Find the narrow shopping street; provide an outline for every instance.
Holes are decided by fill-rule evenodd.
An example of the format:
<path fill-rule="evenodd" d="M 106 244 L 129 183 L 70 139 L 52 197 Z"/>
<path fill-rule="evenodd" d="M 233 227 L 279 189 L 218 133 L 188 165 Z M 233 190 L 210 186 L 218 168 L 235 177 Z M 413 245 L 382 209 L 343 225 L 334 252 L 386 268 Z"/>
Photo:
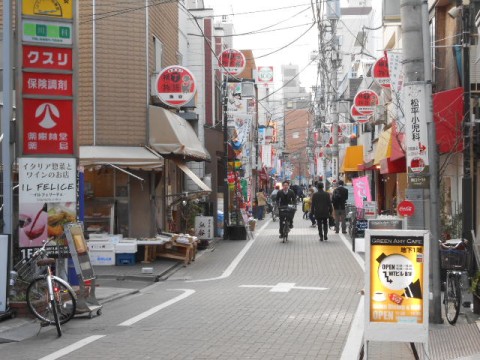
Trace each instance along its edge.
<path fill-rule="evenodd" d="M 102 316 L 91 319 L 75 319 L 64 326 L 64 337 L 57 338 L 54 329 L 42 329 L 39 335 L 21 342 L 0 345 L 1 355 L 8 354 L 7 359 L 57 359 L 52 354 L 62 349 L 72 350 L 67 357 L 72 359 L 340 359 L 360 297 L 359 292 L 363 285 L 363 272 L 338 234 L 331 234 L 327 242 L 319 242 L 316 229 L 297 212 L 294 227 L 290 234 L 290 241 L 284 245 L 278 237 L 278 222 L 267 220 L 260 223 L 253 241 L 219 241 L 215 249 L 206 251 L 193 264 L 174 273 L 168 280 L 151 285 L 138 293 L 108 304 L 104 307 Z"/>

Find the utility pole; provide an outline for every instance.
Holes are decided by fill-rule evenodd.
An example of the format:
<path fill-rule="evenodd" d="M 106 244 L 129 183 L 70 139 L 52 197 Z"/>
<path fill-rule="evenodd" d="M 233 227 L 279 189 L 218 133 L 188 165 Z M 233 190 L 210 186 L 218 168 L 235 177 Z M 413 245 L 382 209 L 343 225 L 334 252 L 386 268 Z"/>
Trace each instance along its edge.
<path fill-rule="evenodd" d="M 439 237 L 439 196 L 438 189 L 439 185 L 435 125 L 433 121 L 432 106 L 431 60 L 429 28 L 428 5 L 428 0 L 401 0 L 400 5 L 403 43 L 409 45 L 403 47 L 405 80 L 406 84 L 411 84 L 423 88 L 424 99 L 419 99 L 425 109 L 424 114 L 426 118 L 419 121 L 426 121 L 428 135 L 429 187 L 430 204 L 429 219 L 431 237 L 430 242 L 430 289 L 432 293 L 430 310 L 430 321 L 434 323 L 442 323 L 441 310 L 439 251 L 438 241 Z M 405 104 L 408 108 L 411 104 Z M 424 195 L 422 201 L 426 200 Z"/>

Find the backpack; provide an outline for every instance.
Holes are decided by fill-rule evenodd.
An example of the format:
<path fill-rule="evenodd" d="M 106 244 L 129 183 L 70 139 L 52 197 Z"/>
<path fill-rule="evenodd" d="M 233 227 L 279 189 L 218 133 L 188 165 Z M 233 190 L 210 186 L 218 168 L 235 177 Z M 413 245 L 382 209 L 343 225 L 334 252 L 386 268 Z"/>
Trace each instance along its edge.
<path fill-rule="evenodd" d="M 338 188 L 336 189 L 335 189 L 332 195 L 332 203 L 334 206 L 338 206 L 342 204 L 343 198 Z"/>

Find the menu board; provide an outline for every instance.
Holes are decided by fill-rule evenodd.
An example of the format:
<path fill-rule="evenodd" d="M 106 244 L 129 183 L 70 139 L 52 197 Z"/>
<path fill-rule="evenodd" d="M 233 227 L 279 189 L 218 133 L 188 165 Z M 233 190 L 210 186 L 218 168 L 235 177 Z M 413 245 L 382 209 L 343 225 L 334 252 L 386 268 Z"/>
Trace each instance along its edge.
<path fill-rule="evenodd" d="M 395 341 L 416 342 L 425 342 L 428 338 L 428 278 L 429 238 L 428 231 L 422 230 L 415 231 L 403 230 L 372 230 L 368 229 L 365 236 L 366 243 L 365 284 L 365 340 L 391 341 L 391 334 L 395 334 Z"/>

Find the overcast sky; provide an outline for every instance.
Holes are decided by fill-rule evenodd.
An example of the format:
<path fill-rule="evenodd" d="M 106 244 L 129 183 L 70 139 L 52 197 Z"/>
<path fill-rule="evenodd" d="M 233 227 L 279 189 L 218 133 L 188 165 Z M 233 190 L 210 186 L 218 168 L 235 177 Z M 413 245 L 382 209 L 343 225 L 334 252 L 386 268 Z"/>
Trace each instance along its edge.
<path fill-rule="evenodd" d="M 313 18 L 310 0 L 205 0 L 205 6 L 213 8 L 216 15 L 231 15 L 234 25 L 235 33 L 239 34 L 233 38 L 233 48 L 239 50 L 249 49 L 253 50 L 257 66 L 274 66 L 276 87 L 280 87 L 280 65 L 285 64 L 298 64 L 301 72 L 300 77 L 301 85 L 306 87 L 309 92 L 311 87 L 316 84 L 316 63 L 307 66 L 310 61 L 310 54 L 317 49 L 317 28 L 315 24 L 312 28 Z"/>

